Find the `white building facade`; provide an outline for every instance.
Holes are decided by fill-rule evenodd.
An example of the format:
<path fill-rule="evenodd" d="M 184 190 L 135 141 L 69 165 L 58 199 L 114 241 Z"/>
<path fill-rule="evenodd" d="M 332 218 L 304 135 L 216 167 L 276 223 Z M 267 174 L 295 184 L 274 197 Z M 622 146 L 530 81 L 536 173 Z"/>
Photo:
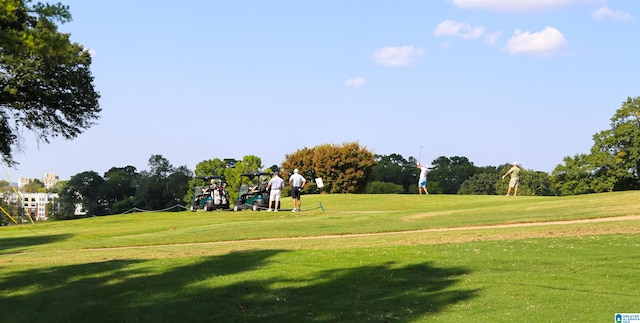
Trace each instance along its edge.
<path fill-rule="evenodd" d="M 11 210 L 17 207 L 18 203 L 21 203 L 26 215 L 29 214 L 34 221 L 40 220 L 41 221 L 47 220 L 50 217 L 47 213 L 47 204 L 51 201 L 53 205 L 58 199 L 58 194 L 54 193 L 29 193 L 19 192 L 20 199 L 14 192 L 8 195 L 8 202 Z"/>

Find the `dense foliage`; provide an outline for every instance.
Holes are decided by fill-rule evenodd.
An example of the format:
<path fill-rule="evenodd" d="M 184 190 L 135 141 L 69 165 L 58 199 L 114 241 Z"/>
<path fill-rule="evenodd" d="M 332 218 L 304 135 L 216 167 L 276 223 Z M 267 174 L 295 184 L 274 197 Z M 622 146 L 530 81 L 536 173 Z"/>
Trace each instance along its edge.
<path fill-rule="evenodd" d="M 3 0 L 0 4 L 0 160 L 11 167 L 17 163 L 13 156 L 15 149 L 20 146 L 21 131 L 25 129 L 34 133 L 39 140 L 48 143 L 51 138 L 61 136 L 67 139 L 74 138 L 93 125 L 101 110 L 98 103 L 99 95 L 94 88 L 93 77 L 89 68 L 91 63 L 91 55 L 82 45 L 70 42 L 68 34 L 58 32 L 56 22 L 63 23 L 70 21 L 72 17 L 66 5 L 31 4 L 31 0 Z"/>
<path fill-rule="evenodd" d="M 416 171 L 416 160 L 410 156 L 408 160 L 397 154 L 392 154 L 390 155 L 376 155 L 375 158 L 376 163 L 373 168 L 372 173 L 369 179 L 370 184 L 375 182 L 388 183 L 392 183 L 398 185 L 402 188 L 402 193 L 409 193 L 415 191 L 417 179 L 418 175 Z M 368 188 L 366 193 L 370 193 L 370 188 Z M 376 188 L 373 193 L 378 193 Z"/>
<path fill-rule="evenodd" d="M 449 158 L 444 156 L 440 156 L 433 161 L 432 164 L 435 169 L 430 172 L 428 176 L 429 180 L 437 184 L 442 193 L 447 194 L 456 194 L 461 187 L 462 183 L 478 172 L 478 168 L 465 157 L 456 156 Z"/>
<path fill-rule="evenodd" d="M 375 155 L 355 142 L 338 145 L 322 145 L 312 148 L 303 148 L 291 154 L 285 155 L 285 161 L 281 164 L 283 174 L 292 173 L 294 169 L 298 168 L 305 178 L 310 179 L 318 177 L 323 179 L 324 186 L 323 191 L 329 193 L 363 193 L 365 189 L 366 185 L 375 165 Z"/>
<path fill-rule="evenodd" d="M 626 99 L 611 119 L 611 128 L 600 132 L 593 136 L 594 143 L 589 154 L 579 154 L 572 157 L 564 157 L 564 164 L 558 165 L 552 173 L 553 188 L 561 195 L 581 194 L 606 191 L 640 189 L 640 97 Z"/>
<path fill-rule="evenodd" d="M 364 194 L 399 194 L 404 193 L 404 188 L 400 185 L 392 183 L 377 181 L 372 181 L 367 184 L 365 190 Z"/>
<path fill-rule="evenodd" d="M 120 168 L 114 167 L 101 176 L 96 171 L 86 171 L 72 176 L 70 180 L 65 182 L 59 194 L 59 207 L 54 209 L 53 217 L 59 219 L 67 219 L 75 217 L 76 206 L 80 206 L 82 212 L 88 215 L 99 215 L 118 214 L 133 208 L 137 208 L 145 210 L 159 210 L 180 204 L 185 193 L 188 189 L 188 184 L 193 175 L 191 171 L 185 166 L 173 167 L 169 161 L 160 155 L 152 155 L 149 160 L 149 169 L 138 173 L 135 167 L 129 166 Z"/>

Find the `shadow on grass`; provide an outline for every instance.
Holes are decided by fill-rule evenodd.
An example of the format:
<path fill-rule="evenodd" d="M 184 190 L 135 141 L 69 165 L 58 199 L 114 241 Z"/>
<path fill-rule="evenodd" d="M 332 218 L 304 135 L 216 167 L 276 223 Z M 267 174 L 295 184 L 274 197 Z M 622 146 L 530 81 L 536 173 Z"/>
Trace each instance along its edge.
<path fill-rule="evenodd" d="M 269 260 L 285 250 L 259 250 L 201 258 L 184 266 L 185 259 L 157 260 L 116 260 L 42 269 L 32 269 L 0 275 L 0 321 L 25 322 L 47 321 L 52 322 L 297 322 L 309 321 L 320 322 L 372 321 L 409 322 L 442 311 L 445 307 L 474 297 L 477 291 L 456 289 L 455 285 L 469 270 L 462 268 L 441 268 L 429 263 L 399 266 L 392 263 L 325 270 L 316 270 L 322 263 L 307 264 L 311 269 L 303 275 L 287 271 L 292 266 Z"/>
<path fill-rule="evenodd" d="M 60 234 L 56 235 L 31 236 L 27 237 L 7 238 L 0 237 L 0 255 L 5 254 L 12 254 L 21 252 L 24 248 L 37 245 L 42 245 L 57 242 L 71 238 L 73 236 L 70 234 Z"/>

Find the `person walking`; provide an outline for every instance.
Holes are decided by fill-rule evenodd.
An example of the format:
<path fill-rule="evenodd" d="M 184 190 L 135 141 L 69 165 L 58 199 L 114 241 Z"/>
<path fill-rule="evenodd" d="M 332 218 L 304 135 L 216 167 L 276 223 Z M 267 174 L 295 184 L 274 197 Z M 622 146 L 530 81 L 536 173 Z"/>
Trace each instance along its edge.
<path fill-rule="evenodd" d="M 427 180 L 427 175 L 429 171 L 429 167 L 425 166 L 418 162 L 417 166 L 420 170 L 420 174 L 418 184 L 418 190 L 420 195 L 422 195 L 423 190 L 425 194 L 428 194 L 427 187 L 426 188 Z"/>
<path fill-rule="evenodd" d="M 516 196 L 517 194 L 519 183 L 519 175 L 520 169 L 517 162 L 513 162 L 511 168 L 502 176 L 503 180 L 507 175 L 511 174 L 508 190 L 506 196 L 509 196 L 512 189 L 514 189 L 514 193 L 513 196 Z"/>
<path fill-rule="evenodd" d="M 301 191 L 306 182 L 306 180 L 303 176 L 299 174 L 299 170 L 294 168 L 294 173 L 289 179 L 289 184 L 291 188 L 291 193 L 293 200 L 293 208 L 292 212 L 296 212 L 301 210 Z"/>
<path fill-rule="evenodd" d="M 277 171 L 273 173 L 273 176 L 267 185 L 267 190 L 270 190 L 269 207 L 267 211 L 271 213 L 272 209 L 277 212 L 280 206 L 281 191 L 284 187 L 284 180 L 279 177 L 279 172 Z M 273 207 L 275 203 L 275 208 Z"/>

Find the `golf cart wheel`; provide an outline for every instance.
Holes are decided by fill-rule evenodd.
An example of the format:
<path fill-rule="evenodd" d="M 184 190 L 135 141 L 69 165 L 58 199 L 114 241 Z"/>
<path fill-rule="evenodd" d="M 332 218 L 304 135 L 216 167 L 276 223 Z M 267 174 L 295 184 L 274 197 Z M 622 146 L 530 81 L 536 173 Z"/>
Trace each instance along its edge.
<path fill-rule="evenodd" d="M 239 211 L 240 209 L 238 205 L 234 205 L 233 210 L 234 211 Z"/>
<path fill-rule="evenodd" d="M 203 206 L 203 211 L 206 212 L 209 210 L 207 205 L 205 203 Z"/>
<path fill-rule="evenodd" d="M 252 206 L 252 210 L 255 211 L 259 211 L 259 207 L 257 203 L 258 202 L 254 202 Z"/>
<path fill-rule="evenodd" d="M 190 207 L 190 211 L 192 212 L 196 212 L 196 210 L 194 206 L 195 205 L 191 205 Z"/>

